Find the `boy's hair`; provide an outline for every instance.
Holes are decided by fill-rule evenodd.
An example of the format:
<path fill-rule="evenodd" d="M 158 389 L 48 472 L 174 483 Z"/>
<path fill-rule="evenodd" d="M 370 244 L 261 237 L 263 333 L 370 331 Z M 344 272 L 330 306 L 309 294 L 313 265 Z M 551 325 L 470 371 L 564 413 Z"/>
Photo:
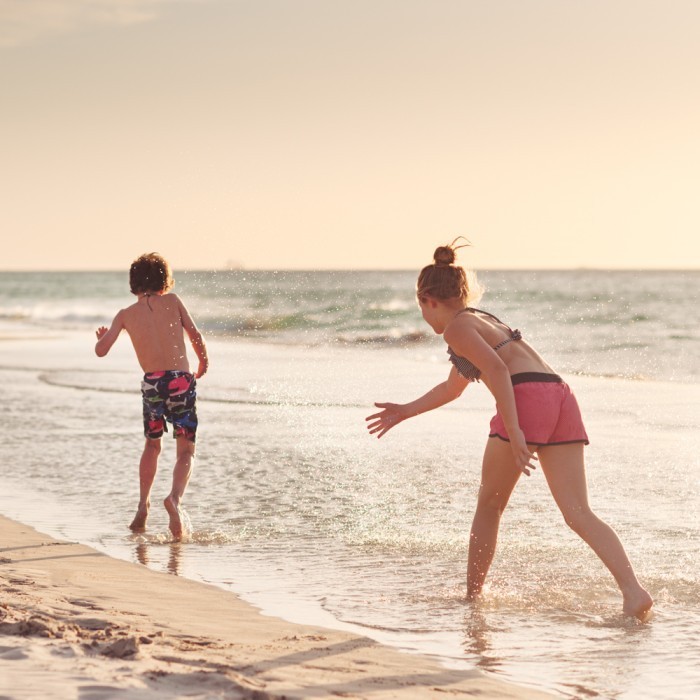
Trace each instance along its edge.
<path fill-rule="evenodd" d="M 169 264 L 160 254 L 154 252 L 142 255 L 133 262 L 130 269 L 130 289 L 133 294 L 167 292 L 173 287 L 174 283 Z"/>
<path fill-rule="evenodd" d="M 471 271 L 465 271 L 463 267 L 455 265 L 456 256 L 455 252 L 460 246 L 454 247 L 457 239 L 450 244 L 438 247 L 434 253 L 434 263 L 423 268 L 418 277 L 416 294 L 418 298 L 422 300 L 427 296 L 440 300 L 459 298 L 461 303 L 466 307 L 471 303 L 476 303 L 483 293 L 483 288 L 478 282 L 475 274 Z"/>

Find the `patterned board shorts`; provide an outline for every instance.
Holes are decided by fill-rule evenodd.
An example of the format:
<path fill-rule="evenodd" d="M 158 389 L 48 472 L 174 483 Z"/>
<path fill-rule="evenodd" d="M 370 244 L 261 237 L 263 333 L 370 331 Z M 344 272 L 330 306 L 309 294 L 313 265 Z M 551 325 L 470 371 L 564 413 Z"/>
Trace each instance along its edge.
<path fill-rule="evenodd" d="M 195 442 L 198 422 L 196 411 L 196 381 L 193 374 L 183 371 L 168 370 L 145 374 L 141 386 L 143 401 L 144 434 L 149 439 L 159 439 L 167 429 L 166 419 L 174 425 L 173 438 L 184 437 L 191 442 Z"/>
<path fill-rule="evenodd" d="M 575 443 L 589 443 L 577 401 L 569 386 L 558 375 L 537 373 L 514 374 L 511 378 L 514 393 L 519 424 L 527 442 L 538 446 L 557 445 Z M 497 412 L 490 424 L 490 437 L 496 437 L 508 441 L 507 431 L 501 415 Z"/>

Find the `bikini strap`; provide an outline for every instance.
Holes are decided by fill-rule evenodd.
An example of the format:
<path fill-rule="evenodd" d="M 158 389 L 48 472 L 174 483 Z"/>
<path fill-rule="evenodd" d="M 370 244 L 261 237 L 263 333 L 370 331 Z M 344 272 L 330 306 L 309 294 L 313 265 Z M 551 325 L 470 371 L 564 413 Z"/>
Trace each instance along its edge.
<path fill-rule="evenodd" d="M 503 326 L 508 329 L 511 334 L 519 333 L 519 331 L 514 331 L 510 326 L 499 319 L 498 317 L 491 313 L 483 310 L 472 307 L 467 307 L 458 313 L 471 312 L 477 312 L 485 315 L 493 319 Z"/>
<path fill-rule="evenodd" d="M 503 322 L 497 317 L 489 312 L 471 307 L 468 307 L 458 313 L 469 312 L 476 312 L 481 313 L 493 319 L 509 330 L 510 336 L 496 345 L 493 349 L 496 351 L 510 342 L 522 340 L 522 334 L 517 328 L 513 329 L 507 324 Z"/>

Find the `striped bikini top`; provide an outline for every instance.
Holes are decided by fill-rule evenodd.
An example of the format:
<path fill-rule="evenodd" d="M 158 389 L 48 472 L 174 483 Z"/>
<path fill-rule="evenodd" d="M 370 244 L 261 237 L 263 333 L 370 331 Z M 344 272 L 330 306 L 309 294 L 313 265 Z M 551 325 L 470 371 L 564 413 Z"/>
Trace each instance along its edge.
<path fill-rule="evenodd" d="M 470 381 L 479 381 L 481 374 L 481 370 L 475 366 L 472 362 L 465 358 L 458 355 L 448 346 L 447 353 L 451 362 L 461 376 Z M 522 333 L 517 329 L 513 330 L 494 315 L 488 312 L 473 308 L 468 307 L 458 313 L 464 313 L 466 312 L 483 314 L 493 319 L 508 329 L 510 336 L 493 347 L 493 351 L 497 351 L 504 346 L 513 341 L 518 341 L 522 339 Z"/>

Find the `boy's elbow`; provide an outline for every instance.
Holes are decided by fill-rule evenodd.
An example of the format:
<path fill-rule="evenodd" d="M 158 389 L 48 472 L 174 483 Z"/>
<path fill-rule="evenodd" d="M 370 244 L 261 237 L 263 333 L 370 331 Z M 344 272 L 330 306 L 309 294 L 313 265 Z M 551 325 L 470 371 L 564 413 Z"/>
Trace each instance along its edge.
<path fill-rule="evenodd" d="M 199 330 L 195 329 L 190 332 L 189 335 L 190 341 L 194 347 L 195 346 L 204 347 L 205 345 L 203 337 Z"/>

